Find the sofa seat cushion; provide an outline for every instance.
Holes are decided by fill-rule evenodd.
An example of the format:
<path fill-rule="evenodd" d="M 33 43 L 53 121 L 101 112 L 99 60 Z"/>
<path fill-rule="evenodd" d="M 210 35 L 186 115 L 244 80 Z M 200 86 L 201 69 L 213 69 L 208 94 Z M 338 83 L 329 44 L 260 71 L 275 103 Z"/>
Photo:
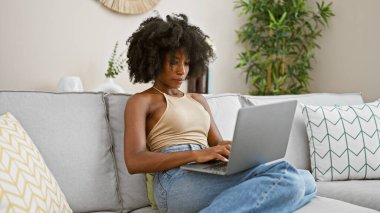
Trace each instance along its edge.
<path fill-rule="evenodd" d="M 359 206 L 338 200 L 328 198 L 319 196 L 317 196 L 314 198 L 307 204 L 301 208 L 293 212 L 296 213 L 375 213 L 379 211 L 377 211 L 372 209 Z"/>
<path fill-rule="evenodd" d="M 319 196 L 318 196 L 314 198 L 310 201 L 310 202 L 301 208 L 293 212 L 296 213 L 344 213 L 375 213 L 379 211 L 359 206 L 338 200 L 333 199 Z M 159 213 L 159 211 L 157 210 L 153 210 L 149 207 L 143 207 L 145 208 L 138 209 L 131 212 L 132 213 Z"/>
<path fill-rule="evenodd" d="M 310 161 L 308 139 L 307 135 L 306 128 L 302 114 L 302 108 L 300 103 L 308 105 L 344 105 L 363 104 L 363 99 L 359 93 L 336 94 L 330 93 L 313 93 L 315 94 L 293 95 L 269 96 L 242 96 L 244 103 L 247 103 L 251 105 L 259 105 L 278 102 L 288 100 L 298 100 L 298 105 L 296 110 L 289 141 L 288 147 L 286 152 L 285 159 L 290 162 L 298 168 L 310 170 Z"/>
<path fill-rule="evenodd" d="M 89 212 L 107 210 L 121 210 L 121 205 L 117 191 L 117 178 L 108 123 L 105 105 L 102 93 L 56 93 L 42 92 L 0 91 L 0 113 L 9 112 L 18 119 L 37 147 L 60 186 L 74 212 Z"/>
<path fill-rule="evenodd" d="M 362 206 L 380 211 L 380 180 L 353 180 L 349 181 L 344 181 L 322 182 L 317 182 L 318 195 L 335 199 L 340 200 Z"/>

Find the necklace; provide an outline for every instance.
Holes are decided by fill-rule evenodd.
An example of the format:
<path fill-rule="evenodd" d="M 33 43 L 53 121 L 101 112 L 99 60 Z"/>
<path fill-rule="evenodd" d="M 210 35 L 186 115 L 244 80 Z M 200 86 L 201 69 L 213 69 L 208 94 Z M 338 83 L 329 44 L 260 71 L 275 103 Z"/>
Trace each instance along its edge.
<path fill-rule="evenodd" d="M 181 96 L 177 96 L 177 94 L 173 95 L 170 95 L 160 90 L 154 86 L 151 87 L 153 88 L 162 94 L 164 94 L 174 97 L 183 97 L 184 95 L 184 93 L 182 91 L 178 90 L 181 94 Z"/>

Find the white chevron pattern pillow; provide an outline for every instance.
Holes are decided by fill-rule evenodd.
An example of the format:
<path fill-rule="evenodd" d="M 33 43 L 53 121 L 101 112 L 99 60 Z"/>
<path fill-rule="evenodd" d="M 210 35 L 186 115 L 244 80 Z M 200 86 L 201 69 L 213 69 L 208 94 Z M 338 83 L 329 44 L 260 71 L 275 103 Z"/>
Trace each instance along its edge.
<path fill-rule="evenodd" d="M 338 180 L 361 179 L 376 179 L 380 178 L 380 99 L 372 103 L 348 106 L 304 106 L 302 111 L 306 125 L 307 132 L 309 140 L 311 164 L 312 172 L 316 180 L 327 181 Z"/>
<path fill-rule="evenodd" d="M 0 116 L 0 212 L 58 212 L 62 213 L 67 212 L 72 212 L 67 202 L 65 197 L 53 176 L 46 165 L 36 146 L 34 144 L 19 122 L 8 112 Z"/>

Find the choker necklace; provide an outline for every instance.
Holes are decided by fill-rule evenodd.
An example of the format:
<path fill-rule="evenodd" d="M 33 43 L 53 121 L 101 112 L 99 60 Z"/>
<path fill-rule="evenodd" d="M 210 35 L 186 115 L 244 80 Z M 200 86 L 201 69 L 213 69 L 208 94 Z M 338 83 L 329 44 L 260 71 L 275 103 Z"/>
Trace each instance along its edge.
<path fill-rule="evenodd" d="M 183 91 L 178 90 L 181 94 L 183 96 L 176 96 L 170 95 L 160 90 L 154 86 L 151 87 L 153 88 L 159 92 L 163 94 L 164 94 L 174 97 L 182 97 L 186 95 L 182 92 Z"/>

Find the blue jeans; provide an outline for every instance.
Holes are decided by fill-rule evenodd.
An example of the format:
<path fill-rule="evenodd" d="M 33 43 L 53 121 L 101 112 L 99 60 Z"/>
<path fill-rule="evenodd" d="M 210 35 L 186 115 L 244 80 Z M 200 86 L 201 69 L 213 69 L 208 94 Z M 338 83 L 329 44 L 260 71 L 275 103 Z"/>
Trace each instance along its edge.
<path fill-rule="evenodd" d="M 304 170 L 298 170 L 285 161 L 268 164 L 263 164 L 239 173 L 227 176 L 208 174 L 188 171 L 177 168 L 158 173 L 154 176 L 154 189 L 155 199 L 160 212 L 200 212 L 204 213 L 209 212 L 215 213 L 216 212 L 268 212 L 272 213 L 291 212 L 301 207 L 311 200 L 316 195 L 316 187 L 314 179 L 310 173 Z M 198 145 L 179 145 L 164 149 L 160 152 L 172 152 L 190 150 L 196 150 L 206 148 Z"/>

